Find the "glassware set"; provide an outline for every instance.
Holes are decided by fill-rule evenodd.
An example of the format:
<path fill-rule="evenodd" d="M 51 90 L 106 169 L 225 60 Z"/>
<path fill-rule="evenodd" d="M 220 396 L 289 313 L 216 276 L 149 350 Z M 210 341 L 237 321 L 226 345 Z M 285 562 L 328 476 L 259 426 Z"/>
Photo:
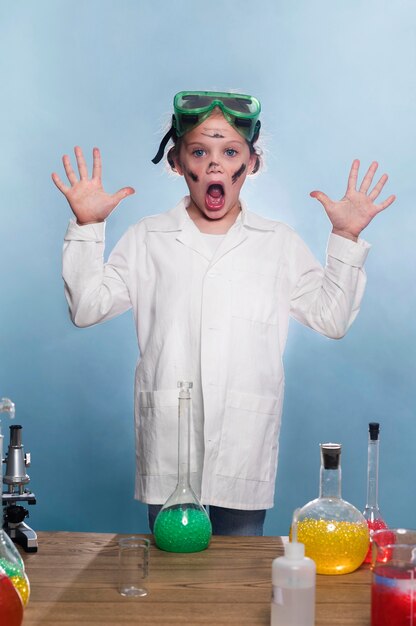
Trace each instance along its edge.
<path fill-rule="evenodd" d="M 317 574 L 339 575 L 355 571 L 364 561 L 371 562 L 372 578 L 371 626 L 407 626 L 413 623 L 416 606 L 416 531 L 387 528 L 378 505 L 379 423 L 369 423 L 367 501 L 363 514 L 341 496 L 341 445 L 336 443 L 320 444 L 321 459 L 319 496 L 296 511 L 297 541 L 305 547 L 304 554 L 315 562 Z M 155 543 L 162 550 L 173 552 L 197 552 L 208 548 L 212 532 L 209 516 L 190 485 L 190 434 L 192 403 L 190 391 L 192 382 L 178 382 L 178 475 L 176 488 L 161 509 L 155 521 L 154 532 Z M 1 525 L 0 532 L 0 622 L 12 626 L 21 626 L 24 608 L 29 599 L 30 586 L 20 554 Z M 3 397 L 0 401 L 0 410 L 13 418 L 15 410 L 13 402 Z M 0 430 L 0 485 L 2 486 L 3 437 Z M 276 559 L 275 568 L 283 569 Z"/>

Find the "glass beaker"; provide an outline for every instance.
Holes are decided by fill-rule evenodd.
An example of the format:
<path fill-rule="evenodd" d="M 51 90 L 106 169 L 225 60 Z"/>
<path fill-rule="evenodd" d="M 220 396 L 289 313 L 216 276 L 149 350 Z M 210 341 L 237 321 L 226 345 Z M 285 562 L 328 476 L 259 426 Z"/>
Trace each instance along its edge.
<path fill-rule="evenodd" d="M 190 390 L 193 382 L 181 382 L 177 384 L 180 389 L 178 401 L 178 480 L 175 490 L 163 506 L 156 518 L 154 526 L 155 543 L 162 550 L 173 552 L 197 552 L 207 548 L 211 538 L 212 532 L 211 522 L 205 509 L 199 501 L 190 484 L 190 434 L 191 400 Z"/>
<path fill-rule="evenodd" d="M 367 553 L 369 542 L 369 533 L 366 521 L 358 509 L 341 497 L 341 469 L 340 465 L 341 445 L 332 443 L 320 444 L 321 456 L 320 481 L 320 492 L 318 498 L 308 503 L 300 510 L 298 518 L 298 541 L 304 544 L 306 556 L 314 560 L 316 564 L 318 574 L 344 574 L 352 572 L 361 565 Z"/>
<path fill-rule="evenodd" d="M 383 529 L 374 532 L 372 536 L 372 566 L 371 621 L 371 626 L 413 626 L 416 622 L 416 531 L 405 529 Z"/>
<path fill-rule="evenodd" d="M 149 593 L 145 585 L 145 581 L 148 576 L 149 562 L 149 556 L 150 540 L 144 537 L 135 535 L 134 536 L 126 537 L 119 539 L 119 581 L 118 588 L 119 592 L 123 597 L 134 598 L 144 597 Z"/>

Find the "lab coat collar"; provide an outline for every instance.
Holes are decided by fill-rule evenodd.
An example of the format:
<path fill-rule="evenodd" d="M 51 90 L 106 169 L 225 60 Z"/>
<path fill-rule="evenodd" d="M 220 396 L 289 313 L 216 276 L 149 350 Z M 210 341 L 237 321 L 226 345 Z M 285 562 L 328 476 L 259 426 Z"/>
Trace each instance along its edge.
<path fill-rule="evenodd" d="M 167 212 L 147 218 L 148 224 L 148 231 L 153 232 L 170 232 L 188 230 L 190 226 L 194 226 L 186 210 L 190 200 L 189 196 L 185 196 L 173 209 Z M 248 211 L 247 206 L 244 200 L 240 198 L 241 210 L 241 214 L 231 229 L 238 227 L 240 224 L 246 228 L 250 228 L 258 230 L 271 231 L 275 230 L 276 222 L 265 218 Z"/>
<path fill-rule="evenodd" d="M 189 203 L 189 196 L 186 196 L 174 209 L 162 214 L 148 218 L 148 231 L 153 232 L 178 232 L 176 239 L 205 258 L 209 263 L 210 267 L 231 250 L 241 244 L 248 236 L 248 229 L 266 230 L 267 231 L 274 230 L 275 223 L 252 213 L 247 210 L 245 202 L 241 200 L 241 205 L 242 211 L 217 250 L 213 258 L 211 257 L 211 253 L 207 246 L 201 233 L 189 216 L 186 209 Z"/>
<path fill-rule="evenodd" d="M 247 208 L 245 201 L 241 199 L 240 202 L 242 210 L 241 213 L 241 222 L 244 227 L 253 229 L 257 230 L 268 231 L 274 231 L 276 228 L 276 222 L 251 212 Z"/>

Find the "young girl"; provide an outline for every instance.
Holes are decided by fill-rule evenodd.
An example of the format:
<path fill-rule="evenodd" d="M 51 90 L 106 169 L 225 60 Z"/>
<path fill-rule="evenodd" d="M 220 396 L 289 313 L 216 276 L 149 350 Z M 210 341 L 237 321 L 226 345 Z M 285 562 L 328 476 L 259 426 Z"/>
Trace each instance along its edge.
<path fill-rule="evenodd" d="M 331 338 L 342 338 L 357 315 L 366 282 L 363 267 L 369 246 L 357 237 L 375 215 L 393 203 L 394 196 L 375 204 L 388 178 L 384 174 L 372 188 L 377 163 L 372 163 L 357 191 L 358 161 L 352 163 L 346 194 L 338 203 L 317 190 L 310 194 L 321 202 L 332 224 L 324 270 L 294 231 L 282 223 L 263 218 L 249 211 L 239 194 L 246 178 L 260 167 L 256 144 L 260 127 L 260 103 L 249 95 L 183 91 L 175 96 L 172 127 L 162 142 L 154 163 L 161 159 L 168 140 L 175 142 L 167 156 L 172 169 L 185 178 L 190 193 L 168 212 L 144 218 L 125 233 L 104 264 L 104 222 L 121 200 L 135 191 L 127 186 L 111 196 L 102 188 L 100 151 L 94 148 L 92 178 L 88 177 L 87 167 L 80 147 L 75 148 L 79 178 L 66 155 L 62 160 L 70 185 L 66 186 L 54 172 L 53 181 L 67 199 L 77 220 L 70 222 L 64 242 L 63 271 L 66 295 L 74 324 L 81 327 L 99 323 L 133 308 L 140 355 L 135 378 L 136 498 L 148 504 L 150 530 L 159 509 L 175 488 L 177 471 L 177 380 L 193 380 L 193 421 L 191 445 L 191 482 L 203 504 L 208 505 L 214 534 L 262 535 L 265 511 L 273 505 L 284 382 L 282 362 L 290 316 Z"/>

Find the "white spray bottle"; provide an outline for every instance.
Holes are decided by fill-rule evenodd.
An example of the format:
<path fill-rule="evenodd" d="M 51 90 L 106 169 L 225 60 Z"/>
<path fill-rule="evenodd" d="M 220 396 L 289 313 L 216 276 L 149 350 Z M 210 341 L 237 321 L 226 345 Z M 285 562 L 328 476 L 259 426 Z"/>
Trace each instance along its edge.
<path fill-rule="evenodd" d="M 304 544 L 297 542 L 297 517 L 300 509 L 296 509 L 293 516 L 292 527 L 292 542 L 285 544 L 285 556 L 274 559 L 272 566 L 272 583 L 273 587 L 271 609 L 271 626 L 314 626 L 315 620 L 315 600 L 316 566 L 313 560 L 305 556 Z"/>

